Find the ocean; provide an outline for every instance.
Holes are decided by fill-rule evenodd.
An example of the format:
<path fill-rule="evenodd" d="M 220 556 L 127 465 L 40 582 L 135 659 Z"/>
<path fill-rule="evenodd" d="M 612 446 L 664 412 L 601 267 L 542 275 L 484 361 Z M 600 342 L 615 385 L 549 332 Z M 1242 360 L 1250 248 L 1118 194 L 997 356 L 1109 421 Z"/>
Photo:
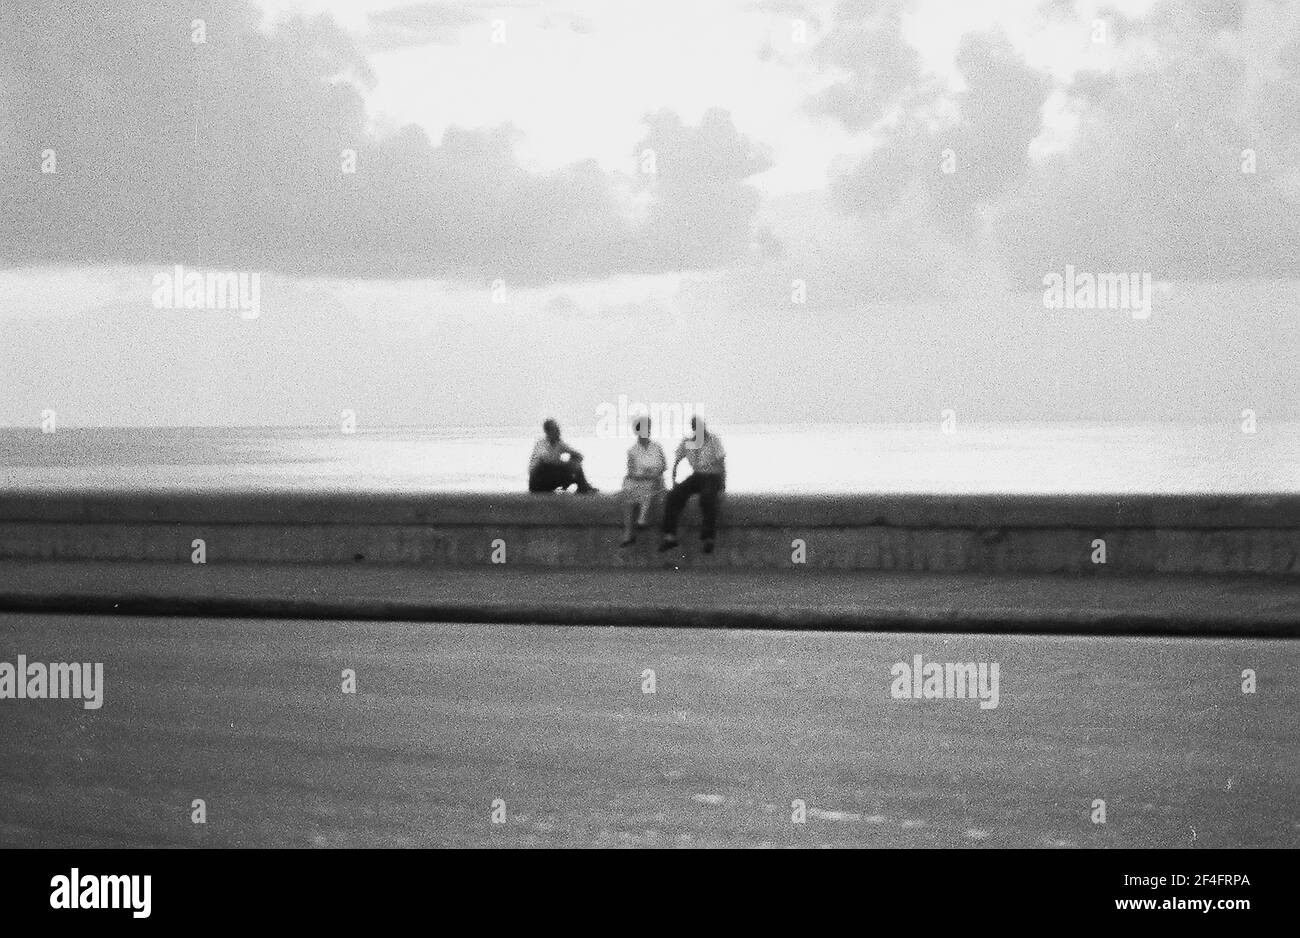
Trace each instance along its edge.
<path fill-rule="evenodd" d="M 716 426 L 728 453 L 729 492 L 807 493 L 1224 493 L 1300 491 L 1300 423 L 1261 423 L 1253 435 L 1236 425 L 1057 423 L 962 424 L 948 434 L 935 424 Z M 528 456 L 541 430 L 522 427 L 361 429 L 346 435 L 337 428 L 61 428 L 49 435 L 35 428 L 0 428 L 0 484 L 5 490 L 26 489 L 360 492 L 525 491 Z M 619 487 L 632 438 L 565 433 L 565 439 L 583 453 L 589 481 L 606 490 Z M 660 439 L 670 458 L 677 439 Z"/>

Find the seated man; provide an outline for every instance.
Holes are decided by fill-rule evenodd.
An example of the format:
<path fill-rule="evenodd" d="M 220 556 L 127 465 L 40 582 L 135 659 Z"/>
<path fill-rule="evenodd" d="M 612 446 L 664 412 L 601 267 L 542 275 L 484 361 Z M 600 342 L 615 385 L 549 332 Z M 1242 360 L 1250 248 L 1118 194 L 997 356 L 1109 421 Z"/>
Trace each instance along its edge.
<path fill-rule="evenodd" d="M 692 474 L 679 484 L 675 484 L 667 498 L 662 525 L 662 540 L 659 550 L 665 551 L 677 546 L 676 530 L 679 516 L 691 496 L 698 494 L 702 518 L 701 538 L 704 553 L 712 553 L 714 549 L 719 498 L 725 489 L 725 451 L 719 438 L 708 432 L 703 418 L 693 417 L 691 421 L 692 435 L 683 440 L 677 450 L 670 477 L 675 479 L 677 467 L 684 458 L 692 467 Z"/>
<path fill-rule="evenodd" d="M 553 492 L 557 490 L 567 490 L 570 485 L 576 485 L 578 493 L 586 494 L 599 491 L 587 482 L 582 467 L 582 455 L 562 441 L 558 424 L 552 419 L 548 419 L 543 423 L 544 437 L 537 441 L 529 461 L 529 491 L 533 493 Z"/>

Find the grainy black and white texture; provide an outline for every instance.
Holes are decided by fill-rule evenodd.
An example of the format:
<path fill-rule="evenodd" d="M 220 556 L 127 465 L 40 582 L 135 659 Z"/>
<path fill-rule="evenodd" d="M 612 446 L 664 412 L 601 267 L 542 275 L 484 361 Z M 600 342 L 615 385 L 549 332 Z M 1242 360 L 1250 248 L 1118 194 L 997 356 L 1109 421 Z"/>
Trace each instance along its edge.
<path fill-rule="evenodd" d="M 0 846 L 1300 846 L 1300 3 L 1295 0 L 444 0 L 0 0 Z M 580 453 L 542 473 L 581 490 L 528 495 L 530 460 L 560 460 L 561 442 Z M 691 491 L 675 541 L 660 527 L 666 490 Z"/>

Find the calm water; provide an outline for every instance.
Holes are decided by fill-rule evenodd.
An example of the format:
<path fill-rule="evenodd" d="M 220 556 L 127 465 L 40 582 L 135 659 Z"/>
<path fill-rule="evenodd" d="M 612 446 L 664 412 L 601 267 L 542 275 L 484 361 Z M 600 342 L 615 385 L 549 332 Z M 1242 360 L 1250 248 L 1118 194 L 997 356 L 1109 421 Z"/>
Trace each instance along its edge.
<path fill-rule="evenodd" d="M 1300 491 L 1300 423 L 1265 423 L 1251 436 L 1227 422 L 1223 425 L 997 424 L 960 426 L 954 434 L 942 434 L 936 424 L 763 426 L 718 426 L 728 452 L 729 490 L 752 492 L 1010 492 L 1047 493 Z M 62 429 L 50 435 L 27 429 L 0 429 L 0 483 L 5 488 L 134 488 L 200 490 L 401 491 L 522 491 L 531 445 L 540 432 L 529 428 L 401 429 L 355 432 L 304 428 L 204 429 Z M 566 439 L 585 454 L 588 477 L 599 488 L 618 488 L 631 439 L 566 434 Z M 661 440 L 670 455 L 677 440 Z"/>

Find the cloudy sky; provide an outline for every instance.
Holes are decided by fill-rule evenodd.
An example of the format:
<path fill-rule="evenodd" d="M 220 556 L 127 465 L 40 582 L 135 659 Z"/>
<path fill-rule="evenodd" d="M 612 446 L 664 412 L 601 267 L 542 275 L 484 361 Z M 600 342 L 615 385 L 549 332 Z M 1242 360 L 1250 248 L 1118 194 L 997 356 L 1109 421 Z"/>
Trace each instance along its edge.
<path fill-rule="evenodd" d="M 1291 0 L 1164 2 L 1160 0 L 548 0 L 512 3 L 302 0 L 84 3 L 29 1 L 0 6 L 0 424 L 33 425 L 48 407 L 69 424 L 333 424 L 344 407 L 372 425 L 532 424 L 548 413 L 587 422 L 605 400 L 694 401 L 723 421 L 926 420 L 948 407 L 975 419 L 1229 420 L 1243 408 L 1294 418 L 1300 411 L 1300 4 Z M 176 266 L 260 275 L 258 318 L 228 310 L 155 308 L 153 277 Z M 1151 276 L 1151 315 L 1044 308 L 1043 277 L 1066 269 Z"/>

